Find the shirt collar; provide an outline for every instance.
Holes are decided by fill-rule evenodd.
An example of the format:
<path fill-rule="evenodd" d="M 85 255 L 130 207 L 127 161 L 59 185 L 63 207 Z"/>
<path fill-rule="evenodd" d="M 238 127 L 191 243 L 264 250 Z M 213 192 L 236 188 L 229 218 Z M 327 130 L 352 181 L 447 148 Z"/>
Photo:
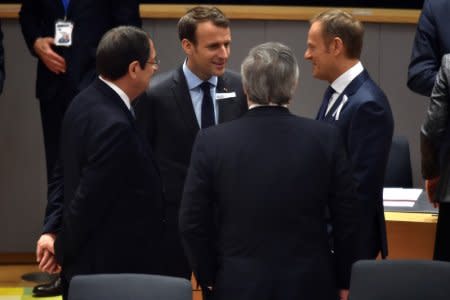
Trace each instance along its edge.
<path fill-rule="evenodd" d="M 359 60 L 358 63 L 357 63 L 345 72 L 338 77 L 331 85 L 332 88 L 339 94 L 341 94 L 350 83 L 351 82 L 364 70 L 364 68 L 362 64 Z"/>
<path fill-rule="evenodd" d="M 257 104 L 255 103 L 251 105 L 247 108 L 250 110 L 258 107 L 283 107 L 287 108 L 289 106 L 286 104 L 280 105 L 271 103 L 267 104 Z"/>
<path fill-rule="evenodd" d="M 125 104 L 130 111 L 130 109 L 131 107 L 129 98 L 124 91 L 115 84 L 99 76 L 99 79 L 109 86 L 110 88 L 116 92 Z"/>
<path fill-rule="evenodd" d="M 199 85 L 203 83 L 203 80 L 201 79 L 190 70 L 187 65 L 187 59 L 186 59 L 183 64 L 183 72 L 185 76 L 189 90 L 195 89 L 195 88 L 199 87 Z M 209 83 L 215 87 L 217 86 L 218 78 L 217 76 L 212 76 L 208 81 Z"/>

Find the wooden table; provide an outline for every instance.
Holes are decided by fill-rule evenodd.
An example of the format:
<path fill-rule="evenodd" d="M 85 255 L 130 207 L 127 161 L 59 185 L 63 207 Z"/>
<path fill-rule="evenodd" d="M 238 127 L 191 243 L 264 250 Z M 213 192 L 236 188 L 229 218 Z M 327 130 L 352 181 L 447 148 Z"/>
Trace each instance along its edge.
<path fill-rule="evenodd" d="M 437 214 L 425 213 L 395 212 L 385 212 L 389 253 L 388 258 L 393 259 L 431 259 L 433 255 L 437 218 Z"/>

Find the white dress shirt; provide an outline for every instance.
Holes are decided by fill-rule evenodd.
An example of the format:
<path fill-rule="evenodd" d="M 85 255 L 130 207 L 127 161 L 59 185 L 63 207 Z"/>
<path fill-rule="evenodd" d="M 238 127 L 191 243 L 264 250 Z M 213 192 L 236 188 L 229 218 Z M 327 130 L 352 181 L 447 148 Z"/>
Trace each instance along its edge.
<path fill-rule="evenodd" d="M 357 63 L 345 72 L 338 77 L 332 84 L 331 82 L 331 87 L 334 89 L 335 93 L 331 96 L 325 115 L 327 115 L 329 111 L 333 106 L 336 101 L 348 85 L 362 72 L 363 72 L 364 68 L 361 62 L 359 60 L 358 63 Z"/>
<path fill-rule="evenodd" d="M 130 111 L 131 111 L 131 106 L 129 97 L 126 94 L 123 90 L 113 83 L 99 76 L 99 79 L 109 86 L 112 89 L 116 92 L 125 104 Z M 134 114 L 133 111 L 132 114 Z"/>

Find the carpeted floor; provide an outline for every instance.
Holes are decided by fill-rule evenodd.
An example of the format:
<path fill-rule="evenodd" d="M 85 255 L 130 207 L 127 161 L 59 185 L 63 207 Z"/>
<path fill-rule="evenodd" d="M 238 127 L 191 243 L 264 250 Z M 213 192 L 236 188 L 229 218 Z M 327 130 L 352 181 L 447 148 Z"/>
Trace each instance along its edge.
<path fill-rule="evenodd" d="M 61 300 L 63 297 L 41 297 L 37 298 L 32 296 L 31 289 L 37 284 L 34 282 L 22 280 L 22 275 L 29 273 L 39 272 L 37 265 L 33 264 L 28 265 L 24 264 L 16 265 L 0 265 L 0 300 Z M 193 292 L 193 300 L 202 300 L 201 291 L 194 289 Z M 192 286 L 196 286 L 195 281 Z"/>
<path fill-rule="evenodd" d="M 29 300 L 33 299 L 34 300 L 39 299 L 46 300 L 44 299 L 51 300 L 58 300 L 63 299 L 59 296 L 60 297 L 48 297 L 34 298 L 32 295 L 31 290 L 32 292 L 32 287 L 0 287 L 0 300 Z"/>
<path fill-rule="evenodd" d="M 27 264 L 22 264 L 18 265 L 0 265 L 0 300 L 24 300 L 37 299 L 60 300 L 62 297 L 52 297 L 34 298 L 31 293 L 32 289 L 36 284 L 35 282 L 27 281 L 23 280 L 22 277 L 23 274 L 31 273 L 39 271 L 35 264 L 25 265 Z"/>

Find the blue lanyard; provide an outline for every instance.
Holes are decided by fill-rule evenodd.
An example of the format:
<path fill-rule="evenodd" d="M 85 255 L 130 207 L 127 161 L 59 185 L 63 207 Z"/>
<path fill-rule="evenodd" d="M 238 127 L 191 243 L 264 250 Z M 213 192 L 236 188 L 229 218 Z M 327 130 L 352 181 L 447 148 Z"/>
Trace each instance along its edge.
<path fill-rule="evenodd" d="M 65 13 L 67 16 L 67 11 L 70 0 L 61 0 L 64 7 Z"/>

